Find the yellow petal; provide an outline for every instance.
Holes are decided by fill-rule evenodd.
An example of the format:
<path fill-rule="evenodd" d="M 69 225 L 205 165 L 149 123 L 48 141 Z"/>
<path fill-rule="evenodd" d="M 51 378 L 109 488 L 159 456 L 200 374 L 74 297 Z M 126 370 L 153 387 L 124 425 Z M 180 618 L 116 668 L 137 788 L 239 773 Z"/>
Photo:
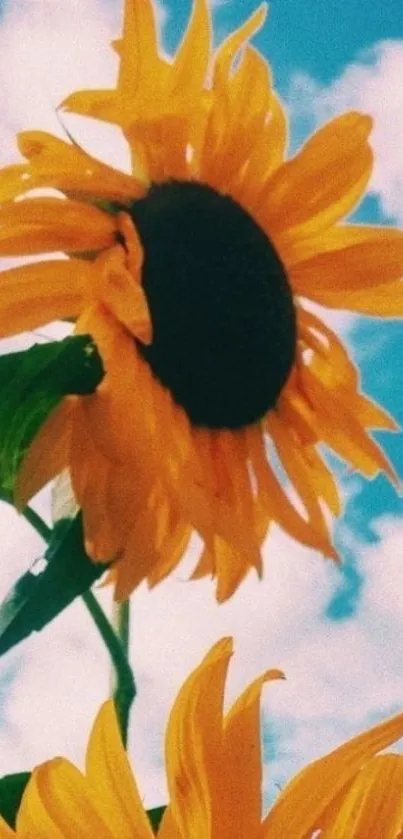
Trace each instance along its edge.
<path fill-rule="evenodd" d="M 86 776 L 97 797 L 99 809 L 112 834 L 120 839 L 153 839 L 153 833 L 141 800 L 120 735 L 113 703 L 111 699 L 102 706 L 97 716 L 91 733 L 86 756 Z"/>
<path fill-rule="evenodd" d="M 95 263 L 94 269 L 97 275 L 98 283 L 97 295 L 121 324 L 125 325 L 130 332 L 144 343 L 149 344 L 152 339 L 152 332 L 151 319 L 146 296 L 141 285 L 140 278 L 128 270 L 125 250 L 118 245 L 99 256 Z M 141 246 L 139 247 L 142 256 Z M 139 266 L 140 272 L 141 260 Z"/>
<path fill-rule="evenodd" d="M 325 324 L 323 320 L 311 312 L 298 305 L 297 310 L 298 336 L 299 340 L 304 342 L 305 346 L 313 351 L 317 358 L 322 359 L 327 363 L 321 365 L 321 372 L 327 383 L 335 389 L 341 385 L 352 390 L 358 388 L 358 373 L 347 351 L 342 342 L 334 332 Z"/>
<path fill-rule="evenodd" d="M 171 525 L 171 530 L 160 552 L 160 556 L 157 563 L 153 569 L 148 569 L 147 574 L 147 581 L 150 588 L 162 581 L 174 570 L 187 550 L 192 534 L 192 528 L 183 522 L 179 521 L 176 525 Z"/>
<path fill-rule="evenodd" d="M 192 15 L 186 32 L 173 60 L 168 83 L 168 95 L 186 96 L 186 101 L 191 103 L 193 98 L 199 95 L 204 85 L 209 61 L 211 41 L 211 29 L 209 13 L 206 0 L 194 0 Z"/>
<path fill-rule="evenodd" d="M 355 409 L 358 418 L 363 425 L 368 428 L 396 431 L 400 430 L 398 425 L 391 415 L 390 415 L 382 408 L 367 397 L 360 395 L 359 403 Z"/>
<path fill-rule="evenodd" d="M 77 316 L 83 307 L 86 294 L 94 278 L 94 270 L 91 264 L 77 259 L 68 260 L 51 260 L 17 267 L 0 273 L 0 336 L 4 337 L 35 329 L 49 322 Z"/>
<path fill-rule="evenodd" d="M 77 421 L 72 437 L 71 448 L 76 447 L 76 451 L 71 456 L 71 470 L 72 484 L 77 500 L 82 508 L 86 551 L 95 562 L 103 562 L 115 559 L 121 548 L 123 532 L 109 514 L 105 515 L 108 486 L 114 479 L 113 464 L 105 458 L 95 449 L 92 439 L 81 426 L 82 441 L 77 439 L 80 432 Z M 80 469 L 80 478 L 84 475 L 87 480 L 82 482 L 79 489 L 80 480 L 77 476 L 77 468 Z M 78 464 L 77 454 L 81 451 L 82 463 Z"/>
<path fill-rule="evenodd" d="M 123 28 L 123 34 L 120 50 L 120 63 L 118 85 L 119 94 L 121 95 L 123 107 L 128 107 L 141 95 L 143 86 L 148 87 L 159 78 L 159 59 L 157 47 L 157 39 L 153 8 L 150 0 L 125 0 Z"/>
<path fill-rule="evenodd" d="M 339 294 L 340 308 L 348 308 L 350 292 L 356 293 L 380 287 L 387 291 L 388 283 L 395 283 L 403 276 L 403 233 L 392 230 L 384 232 L 383 236 L 376 241 L 367 241 L 351 245 L 341 250 L 334 250 L 319 254 L 293 267 L 289 274 L 294 293 L 323 304 L 322 295 L 330 292 L 334 299 Z"/>
<path fill-rule="evenodd" d="M 269 180 L 260 199 L 261 219 L 266 230 L 281 237 L 281 241 L 286 241 L 286 231 L 292 241 L 293 236 L 317 232 L 328 227 L 351 211 L 363 193 L 370 177 L 372 166 L 372 154 L 367 140 L 372 124 L 371 118 L 352 112 L 333 119 L 313 135 L 297 155 L 278 169 Z"/>
<path fill-rule="evenodd" d="M 268 67 L 263 58 L 254 50 L 247 48 L 239 66 L 232 77 L 230 75 L 233 61 L 238 51 L 242 46 L 264 22 L 267 10 L 266 3 L 262 5 L 241 27 L 227 38 L 217 51 L 213 71 L 212 101 L 205 133 L 200 163 L 199 177 L 219 189 L 227 189 L 236 199 L 240 197 L 232 184 L 244 162 L 252 152 L 256 136 L 264 123 L 270 100 L 270 84 Z M 245 204 L 247 197 L 243 196 Z"/>
<path fill-rule="evenodd" d="M 403 759 L 401 755 L 388 754 L 375 757 L 359 772 L 346 795 L 333 824 L 321 835 L 323 839 L 343 839 L 347 836 L 351 839 L 368 839 L 368 837 L 382 837 L 382 839 L 397 839 L 403 827 Z"/>
<path fill-rule="evenodd" d="M 201 664 L 186 681 L 176 700 L 169 719 L 166 736 L 166 765 L 171 811 L 182 835 L 194 839 L 204 839 L 212 834 L 212 825 L 218 823 L 222 794 L 232 796 L 227 788 L 223 761 L 223 703 L 226 674 L 232 651 L 231 639 L 224 639 L 215 645 Z M 232 834 L 222 834 L 219 839 L 233 839 Z"/>
<path fill-rule="evenodd" d="M 402 233 L 397 229 L 389 227 L 365 225 L 343 224 L 332 225 L 328 230 L 311 231 L 311 235 L 299 235 L 299 229 L 294 230 L 292 235 L 289 239 L 283 255 L 285 263 L 289 269 L 293 266 L 302 263 L 315 256 L 326 253 L 343 251 L 347 248 L 365 243 L 377 245 L 387 240 L 392 242 L 401 240 Z M 282 248 L 282 239 L 281 234 L 278 238 L 278 246 Z"/>
<path fill-rule="evenodd" d="M 245 553 L 242 549 L 238 547 L 236 537 L 231 544 L 225 541 L 218 536 L 215 535 L 211 548 L 213 555 L 214 576 L 217 577 L 217 581 L 216 598 L 218 603 L 224 602 L 232 596 L 250 569 L 254 567 L 258 570 L 259 577 L 262 571 L 262 563 L 261 554 L 259 548 L 254 545 L 251 553 Z"/>
<path fill-rule="evenodd" d="M 260 718 L 260 701 L 262 688 L 266 682 L 277 679 L 285 679 L 281 670 L 269 670 L 251 684 L 238 699 L 225 717 L 224 726 L 225 771 L 231 791 L 230 801 L 222 801 L 222 826 L 220 835 L 227 830 L 229 836 L 258 837 L 261 820 L 262 803 L 261 798 L 262 768 Z M 225 807 L 226 803 L 230 805 L 227 811 Z"/>
<path fill-rule="evenodd" d="M 224 84 L 228 78 L 233 60 L 237 53 L 244 43 L 252 37 L 262 26 L 265 20 L 268 8 L 267 3 L 263 2 L 258 8 L 239 29 L 230 34 L 221 45 L 217 51 L 215 58 L 213 72 L 213 86 L 216 84 Z"/>
<path fill-rule="evenodd" d="M 215 180 L 219 177 L 218 181 L 222 189 L 228 189 L 234 197 L 246 203 L 245 195 L 250 193 L 252 186 L 249 182 L 250 159 L 256 143 L 260 144 L 261 136 L 268 118 L 271 101 L 271 83 L 269 70 L 266 62 L 255 49 L 248 45 L 245 50 L 239 66 L 222 91 L 216 107 L 225 110 L 226 122 L 221 144 L 217 155 L 210 165 L 213 169 Z M 207 134 L 204 142 L 208 144 L 210 139 Z"/>
<path fill-rule="evenodd" d="M 94 839 L 121 839 L 118 832 L 111 833 L 98 810 L 96 795 L 92 795 L 84 776 L 69 761 L 59 758 L 41 765 L 33 774 L 25 791 L 17 818 L 17 835 L 29 839 Z"/>
<path fill-rule="evenodd" d="M 326 756 L 310 764 L 294 777 L 290 783 L 283 790 L 263 823 L 260 839 L 283 839 L 286 835 L 296 839 L 311 839 L 311 834 L 321 826 L 321 817 L 342 788 L 349 782 L 371 757 L 397 740 L 403 735 L 403 713 L 354 738 Z"/>
<path fill-rule="evenodd" d="M 164 517 L 164 510 L 159 504 L 147 506 L 146 499 L 144 499 L 144 506 L 133 519 L 133 525 L 124 545 L 123 554 L 117 566 L 116 598 L 118 601 L 126 599 L 130 594 L 148 574 L 152 574 L 155 567 L 161 559 L 161 548 L 159 536 L 159 528 L 161 524 L 161 517 Z M 167 535 L 166 528 L 162 534 Z M 167 527 L 164 521 L 163 526 Z"/>
<path fill-rule="evenodd" d="M 302 444 L 309 445 L 318 442 L 318 435 L 306 416 L 305 404 L 303 399 L 298 392 L 297 387 L 292 386 L 290 379 L 288 385 L 283 391 L 279 398 L 277 406 L 277 411 L 283 420 L 298 436 Z"/>
<path fill-rule="evenodd" d="M 96 208 L 76 201 L 52 198 L 29 198 L 15 203 L 5 203 L 0 208 L 0 256 L 9 256 L 59 251 L 91 251 L 111 246 L 115 241 L 115 223 L 112 217 Z"/>
<path fill-rule="evenodd" d="M 322 551 L 325 556 L 336 558 L 336 552 L 331 544 L 322 532 L 318 532 L 312 522 L 303 518 L 290 501 L 275 475 L 268 462 L 260 430 L 251 426 L 247 431 L 248 446 L 253 470 L 258 484 L 259 495 L 271 519 L 275 520 L 285 532 L 290 534 L 296 541 Z"/>
<path fill-rule="evenodd" d="M 181 832 L 179 827 L 176 822 L 172 813 L 172 809 L 168 806 L 165 811 L 160 824 L 158 831 L 158 839 L 187 839 Z M 6 836 L 5 839 L 9 839 Z"/>
<path fill-rule="evenodd" d="M 286 114 L 277 95 L 271 89 L 269 111 L 265 122 L 256 136 L 253 147 L 249 151 L 249 155 L 242 186 L 242 190 L 239 194 L 239 200 L 253 213 L 263 186 L 273 172 L 283 163 L 286 151 L 288 138 L 288 130 Z M 289 249 L 286 254 L 285 265 L 289 265 L 288 257 Z"/>
<path fill-rule="evenodd" d="M 324 539 L 330 539 L 322 509 L 319 502 L 324 498 L 320 485 L 312 473 L 309 461 L 305 458 L 298 441 L 278 416 L 273 412 L 267 418 L 266 425 L 277 449 L 278 455 L 292 486 L 298 494 L 316 531 L 323 534 Z"/>
<path fill-rule="evenodd" d="M 310 299 L 315 300 L 325 307 L 381 317 L 394 317 L 399 318 L 403 316 L 403 284 L 401 280 L 397 280 L 396 282 L 356 291 L 352 290 L 343 293 L 338 290 L 334 291 L 324 289 L 309 294 Z"/>
<path fill-rule="evenodd" d="M 50 187 L 77 195 L 91 195 L 93 200 L 100 198 L 126 203 L 144 194 L 144 186 L 131 176 L 123 173 L 97 160 L 78 146 L 64 141 L 45 132 L 29 131 L 18 134 L 18 145 L 22 155 L 28 159 L 29 163 L 10 166 L 0 170 L 0 202 L 11 200 L 33 189 L 41 187 Z"/>
<path fill-rule="evenodd" d="M 325 382 L 312 370 L 305 368 L 300 371 L 305 393 L 308 393 L 314 413 L 314 424 L 321 439 L 343 458 L 368 477 L 372 477 L 382 470 L 386 473 L 392 482 L 396 483 L 397 479 L 392 466 L 380 447 L 366 432 L 354 411 L 354 405 L 346 405 L 345 398 L 346 392 L 342 390 L 338 392 Z M 336 415 L 339 422 L 333 422 Z"/>
<path fill-rule="evenodd" d="M 107 122 L 116 123 L 121 119 L 122 109 L 115 90 L 101 89 L 96 90 L 83 90 L 74 92 L 64 99 L 58 107 L 65 111 L 99 119 Z"/>

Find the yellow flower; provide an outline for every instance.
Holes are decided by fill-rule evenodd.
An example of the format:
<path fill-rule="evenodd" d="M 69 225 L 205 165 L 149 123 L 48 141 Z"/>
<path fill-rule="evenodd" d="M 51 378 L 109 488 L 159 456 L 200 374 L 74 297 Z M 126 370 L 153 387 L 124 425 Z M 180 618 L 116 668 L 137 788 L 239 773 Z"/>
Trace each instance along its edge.
<path fill-rule="evenodd" d="M 18 476 L 17 501 L 23 503 L 64 468 L 70 469 L 74 492 L 83 511 L 87 550 L 95 561 L 114 561 L 117 598 L 125 598 L 144 577 L 152 585 L 172 571 L 196 530 L 206 546 L 193 576 L 216 576 L 218 600 L 229 597 L 252 566 L 261 574 L 261 547 L 272 522 L 303 544 L 337 559 L 327 525 L 341 510 L 336 481 L 317 448 L 323 442 L 354 469 L 371 478 L 382 470 L 393 479 L 390 463 L 366 429 L 395 429 L 392 419 L 360 392 L 358 373 L 336 335 L 312 311 L 308 303 L 384 316 L 403 315 L 400 279 L 403 268 L 403 236 L 398 230 L 341 224 L 363 194 L 371 172 L 370 118 L 352 111 L 323 126 L 292 159 L 285 159 L 287 129 L 283 109 L 272 87 L 267 62 L 248 42 L 266 18 L 264 4 L 212 54 L 210 23 L 206 0 L 195 0 L 189 27 L 171 63 L 159 55 L 151 0 L 126 0 L 122 40 L 114 44 L 120 60 L 117 89 L 77 92 L 64 103 L 67 109 L 114 123 L 122 129 L 132 152 L 133 174 L 124 174 L 98 161 L 77 146 L 41 132 L 21 133 L 18 146 L 27 163 L 11 166 L 0 172 L 0 256 L 65 252 L 70 259 L 52 259 L 2 272 L 0 287 L 0 335 L 10 335 L 56 319 L 78 317 L 77 330 L 94 336 L 107 373 L 94 395 L 67 398 L 42 427 Z M 61 197 L 25 197 L 37 187 L 58 189 Z M 278 463 L 287 478 L 291 495 L 279 476 Z"/>
<path fill-rule="evenodd" d="M 224 716 L 223 701 L 227 670 L 232 651 L 231 639 L 221 639 L 184 684 L 173 707 L 166 731 L 166 767 L 170 802 L 158 832 L 159 839 L 304 839 L 313 839 L 319 829 L 321 839 L 365 839 L 369 836 L 394 839 L 403 827 L 403 756 L 394 754 L 376 755 L 403 735 L 403 713 L 358 736 L 303 769 L 283 790 L 267 816 L 261 820 L 261 790 L 262 772 L 259 711 L 261 688 L 267 680 L 284 677 L 280 670 L 269 671 L 250 685 Z M 15 831 L 0 822 L 0 839 L 73 839 L 152 839 L 153 835 L 120 738 L 112 702 L 107 702 L 100 710 L 90 737 L 84 775 L 68 761 L 60 758 L 44 764 L 35 770 L 24 794 L 17 817 Z"/>

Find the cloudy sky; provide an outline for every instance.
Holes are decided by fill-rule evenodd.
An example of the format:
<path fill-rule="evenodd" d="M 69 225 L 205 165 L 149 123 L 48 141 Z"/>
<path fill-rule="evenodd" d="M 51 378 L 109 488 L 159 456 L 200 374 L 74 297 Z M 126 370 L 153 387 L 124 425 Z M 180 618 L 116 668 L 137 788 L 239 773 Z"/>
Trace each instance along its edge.
<path fill-rule="evenodd" d="M 345 565 L 339 570 L 275 532 L 267 545 L 264 583 L 250 579 L 229 603 L 217 608 L 209 582 L 186 584 L 186 566 L 179 568 L 171 580 L 150 593 L 143 586 L 133 598 L 132 658 L 139 692 L 133 714 L 130 747 L 147 805 L 159 804 L 165 795 L 162 759 L 163 728 L 169 706 L 182 680 L 217 638 L 227 633 L 236 636 L 236 650 L 230 680 L 231 696 L 263 668 L 281 667 L 288 681 L 268 686 L 264 696 L 265 792 L 268 800 L 297 768 L 380 718 L 403 708 L 403 503 L 382 477 L 370 483 L 338 466 L 345 496 L 345 513 L 334 534 Z M 377 3 L 370 0 L 272 0 L 268 22 L 255 41 L 271 62 L 277 87 L 290 110 L 291 146 L 294 150 L 317 125 L 334 114 L 353 107 L 371 114 L 376 118 L 372 141 L 377 158 L 368 196 L 356 214 L 361 221 L 403 224 L 403 6 L 400 0 Z M 23 128 L 43 128 L 60 133 L 54 106 L 73 88 L 113 83 L 116 64 L 108 43 L 120 30 L 121 0 L 0 0 L 0 164 L 15 159 L 14 133 Z M 77 602 L 49 628 L 0 660 L 0 775 L 27 768 L 59 752 L 81 762 L 90 722 L 109 688 L 108 659 L 81 602 Z M 402 324 L 344 317 L 343 313 L 335 317 L 361 370 L 363 387 L 403 423 Z M 1 569 L 0 596 L 42 551 L 41 541 L 9 507 L 0 508 Z M 110 128 L 86 125 L 70 115 L 68 124 L 79 141 L 110 162 L 124 166 L 127 160 L 124 145 Z M 190 0 L 160 0 L 161 41 L 168 52 L 175 48 L 189 13 Z M 253 10 L 256 0 L 215 0 L 212 4 L 217 41 Z M 397 469 L 403 477 L 403 436 L 383 434 L 382 441 Z M 39 500 L 41 511 L 47 508 L 47 495 Z M 109 592 L 102 592 L 102 601 L 109 607 Z"/>

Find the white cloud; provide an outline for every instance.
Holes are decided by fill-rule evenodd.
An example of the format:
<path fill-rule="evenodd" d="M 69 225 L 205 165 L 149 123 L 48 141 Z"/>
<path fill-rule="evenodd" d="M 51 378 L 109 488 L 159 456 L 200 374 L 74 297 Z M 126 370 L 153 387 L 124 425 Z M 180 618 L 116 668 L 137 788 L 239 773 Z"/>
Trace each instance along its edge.
<path fill-rule="evenodd" d="M 308 75 L 298 74 L 294 77 L 290 91 L 290 102 L 296 116 L 312 117 L 317 122 L 346 110 L 357 109 L 373 116 L 374 120 L 372 143 L 375 153 L 375 165 L 369 189 L 378 196 L 384 214 L 397 222 L 403 222 L 403 162 L 402 147 L 403 125 L 403 87 L 401 82 L 403 71 L 403 40 L 385 40 L 377 43 L 374 47 L 360 55 L 355 62 L 345 68 L 341 76 L 328 86 L 322 86 Z"/>
<path fill-rule="evenodd" d="M 143 585 L 133 597 L 131 653 L 139 691 L 132 716 L 131 755 L 148 807 L 164 800 L 163 733 L 168 711 L 182 682 L 218 637 L 229 634 L 235 636 L 235 651 L 230 674 L 228 698 L 233 698 L 256 675 L 271 666 L 284 669 L 288 681 L 268 685 L 263 700 L 265 726 L 270 737 L 275 737 L 275 757 L 266 768 L 268 796 L 301 766 L 382 717 L 402 708 L 403 674 L 398 640 L 403 630 L 402 596 L 403 584 L 402 548 L 403 532 L 399 520 L 380 520 L 381 545 L 362 548 L 361 562 L 367 578 L 356 615 L 341 624 L 327 622 L 322 617 L 338 576 L 334 566 L 275 532 L 267 547 L 265 578 L 261 584 L 251 575 L 236 596 L 219 608 L 214 601 L 213 585 L 209 582 L 187 583 L 183 566 L 171 579 L 150 593 Z M 8 686 L 6 700 L 0 698 L 1 730 L 0 773 L 21 769 L 59 752 L 81 764 L 91 721 L 108 688 L 108 660 L 81 603 L 77 603 L 47 629 L 4 658 L 1 667 L 5 678 L 17 665 L 20 673 Z M 25 565 L 27 549 L 18 548 L 18 563 L 13 556 L 21 535 L 16 533 L 4 558 L 11 582 L 16 569 Z M 107 606 L 110 594 L 103 591 L 102 599 Z M 37 540 L 30 551 L 38 556 Z M 0 521 L 2 532 L 6 524 L 4 514 Z"/>

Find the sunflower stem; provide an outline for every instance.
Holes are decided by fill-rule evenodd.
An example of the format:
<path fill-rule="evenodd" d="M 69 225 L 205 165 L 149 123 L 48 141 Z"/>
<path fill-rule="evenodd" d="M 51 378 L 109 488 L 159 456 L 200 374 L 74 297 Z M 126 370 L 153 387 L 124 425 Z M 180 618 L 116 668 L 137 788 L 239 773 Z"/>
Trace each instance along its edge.
<path fill-rule="evenodd" d="M 119 603 L 115 603 L 114 610 L 114 619 L 115 631 L 118 638 L 128 666 L 128 673 L 120 672 L 115 668 L 116 679 L 115 683 L 114 700 L 123 742 L 126 748 L 127 742 L 128 730 L 131 707 L 136 694 L 136 687 L 133 672 L 129 664 L 130 620 L 130 601 L 128 599 Z"/>
<path fill-rule="evenodd" d="M 122 609 L 122 614 L 119 613 L 116 631 L 105 614 L 94 594 L 89 590 L 82 595 L 83 600 L 110 654 L 114 672 L 114 701 L 123 743 L 126 748 L 130 710 L 136 693 L 134 677 L 127 655 L 128 647 L 129 612 L 128 600 L 118 606 L 119 610 Z"/>
<path fill-rule="evenodd" d="M 123 743 L 126 748 L 130 709 L 136 693 L 134 676 L 128 659 L 130 618 L 130 608 L 128 600 L 115 605 L 115 613 L 116 631 L 104 612 L 93 592 L 89 590 L 82 595 L 83 601 L 97 628 L 108 650 L 114 670 L 114 700 Z M 27 506 L 22 511 L 23 516 L 43 539 L 48 544 L 53 531 L 31 507 Z"/>

